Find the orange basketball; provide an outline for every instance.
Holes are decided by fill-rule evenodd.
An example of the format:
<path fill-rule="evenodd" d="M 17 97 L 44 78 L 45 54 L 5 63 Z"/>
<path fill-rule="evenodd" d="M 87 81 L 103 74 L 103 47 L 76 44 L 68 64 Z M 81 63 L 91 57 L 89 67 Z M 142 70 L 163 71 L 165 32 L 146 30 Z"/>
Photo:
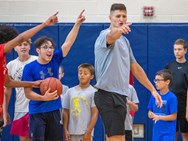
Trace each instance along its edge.
<path fill-rule="evenodd" d="M 57 91 L 57 93 L 59 97 L 62 93 L 62 89 L 63 90 L 62 84 L 60 80 L 54 77 L 50 77 L 48 78 L 47 78 L 41 82 L 40 87 L 40 91 L 42 95 L 44 95 L 46 91 L 50 88 L 50 93 L 55 91 L 56 89 Z"/>

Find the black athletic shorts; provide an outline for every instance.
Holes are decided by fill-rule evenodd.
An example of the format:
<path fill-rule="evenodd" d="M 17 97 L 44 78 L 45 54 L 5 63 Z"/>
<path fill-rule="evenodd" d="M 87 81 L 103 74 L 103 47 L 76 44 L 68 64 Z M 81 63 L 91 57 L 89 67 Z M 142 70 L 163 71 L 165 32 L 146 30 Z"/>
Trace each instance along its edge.
<path fill-rule="evenodd" d="M 31 141 L 63 141 L 63 128 L 61 123 L 60 125 L 60 120 L 61 120 L 60 116 L 60 112 L 59 109 L 54 111 L 44 113 L 32 114 L 30 115 L 29 128 L 30 135 Z"/>
<path fill-rule="evenodd" d="M 133 141 L 132 130 L 125 130 L 125 141 Z"/>
<path fill-rule="evenodd" d="M 177 121 L 176 125 L 177 123 L 176 127 L 176 131 L 179 131 L 183 133 L 188 133 L 188 122 L 185 117 L 181 117 L 183 118 L 177 118 L 176 123 Z"/>
<path fill-rule="evenodd" d="M 127 111 L 127 109 L 126 105 L 127 101 L 126 96 L 118 94 L 113 92 L 108 92 L 100 89 L 95 93 L 94 100 L 96 105 L 98 109 L 105 126 L 105 131 L 108 137 L 116 135 L 125 135 L 125 128 L 124 124 Z"/>

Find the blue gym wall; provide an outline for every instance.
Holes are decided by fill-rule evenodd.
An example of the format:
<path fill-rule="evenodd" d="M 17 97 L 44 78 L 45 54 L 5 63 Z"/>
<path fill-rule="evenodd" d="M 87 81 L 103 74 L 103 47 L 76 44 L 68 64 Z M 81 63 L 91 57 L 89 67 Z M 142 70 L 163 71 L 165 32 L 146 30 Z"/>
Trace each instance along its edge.
<path fill-rule="evenodd" d="M 125 35 L 129 40 L 135 57 L 140 65 L 142 66 L 152 83 L 156 72 L 164 67 L 167 62 L 174 59 L 173 52 L 173 45 L 174 41 L 178 38 L 182 38 L 188 41 L 188 24 L 171 24 L 167 23 L 161 24 L 150 24 L 144 23 L 142 24 L 133 24 L 131 27 L 131 33 Z M 101 30 L 106 28 L 110 25 L 107 23 L 87 23 L 81 25 L 80 31 L 76 40 L 73 46 L 68 55 L 64 60 L 62 64 L 64 68 L 65 75 L 62 82 L 70 87 L 74 86 L 78 84 L 77 73 L 77 68 L 79 64 L 84 63 L 89 63 L 94 64 L 94 45 L 95 41 Z M 151 141 L 152 129 L 152 122 L 147 116 L 147 105 L 150 97 L 150 93 L 141 85 L 135 80 L 134 80 L 139 99 L 140 100 L 139 107 L 139 111 L 136 113 L 134 123 L 144 124 L 144 138 L 136 138 L 135 141 Z M 60 48 L 66 37 L 68 33 L 71 29 L 73 25 L 72 23 L 61 23 L 54 26 L 47 27 L 35 35 L 32 39 L 33 42 L 39 37 L 43 35 L 51 37 L 55 41 L 57 48 Z M 99 118 L 95 128 L 95 134 L 94 141 L 104 141 L 104 131 L 101 119 Z M 10 126 L 7 126 L 3 131 L 2 141 L 18 141 L 18 138 L 9 134 L 10 130 Z M 33 27 L 37 25 L 32 23 L 28 24 L 10 23 L 20 32 L 22 32 Z M 10 104 L 9 109 L 11 116 L 13 116 L 14 103 L 15 95 L 13 94 Z M 7 62 L 17 57 L 17 54 L 13 51 L 7 55 Z M 37 55 L 33 45 L 31 48 L 31 54 Z M 92 84 L 94 84 L 96 80 L 92 80 Z"/>

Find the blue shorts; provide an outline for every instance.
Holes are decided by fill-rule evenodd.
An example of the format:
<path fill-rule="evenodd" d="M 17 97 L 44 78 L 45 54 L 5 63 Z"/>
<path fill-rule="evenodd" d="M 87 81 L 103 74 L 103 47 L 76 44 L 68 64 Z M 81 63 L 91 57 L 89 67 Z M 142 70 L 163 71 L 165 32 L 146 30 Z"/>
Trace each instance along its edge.
<path fill-rule="evenodd" d="M 109 92 L 102 90 L 99 89 L 98 92 L 95 93 L 94 100 L 98 110 L 104 123 L 105 129 L 105 131 L 108 137 L 116 135 L 125 135 L 125 128 L 124 124 L 127 111 L 127 107 L 126 105 L 127 101 L 126 96 L 118 94 L 113 92 Z"/>
<path fill-rule="evenodd" d="M 60 124 L 61 119 L 60 114 L 60 113 L 59 109 L 54 111 L 43 113 L 31 114 L 30 117 L 29 126 L 29 130 L 31 141 L 42 141 L 46 140 L 53 141 L 63 141 L 63 128 L 62 124 Z"/>

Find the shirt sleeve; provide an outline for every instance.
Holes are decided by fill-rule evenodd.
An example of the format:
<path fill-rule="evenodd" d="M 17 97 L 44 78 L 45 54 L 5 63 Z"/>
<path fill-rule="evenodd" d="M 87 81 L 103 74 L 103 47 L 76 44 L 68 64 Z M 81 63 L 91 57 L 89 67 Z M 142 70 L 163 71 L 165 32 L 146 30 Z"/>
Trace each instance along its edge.
<path fill-rule="evenodd" d="M 102 31 L 98 37 L 96 41 L 95 46 L 96 47 L 108 48 L 113 46 L 115 44 L 113 44 L 109 46 L 107 46 L 107 34 L 111 31 L 108 29 L 103 31 Z"/>
<path fill-rule="evenodd" d="M 169 108 L 170 114 L 177 113 L 177 97 L 175 95 L 171 97 L 169 101 Z"/>
<path fill-rule="evenodd" d="M 139 101 L 136 90 L 135 90 L 133 86 L 131 90 L 132 96 L 132 100 L 131 101 L 137 104 L 138 102 L 139 104 Z"/>
<path fill-rule="evenodd" d="M 63 86 L 63 93 L 62 93 L 64 96 L 69 88 L 68 86 L 64 85 Z"/>
<path fill-rule="evenodd" d="M 62 104 L 63 108 L 70 109 L 70 91 L 69 90 L 65 93 L 63 103 Z"/>
<path fill-rule="evenodd" d="M 56 50 L 53 56 L 57 63 L 58 61 L 58 64 L 60 64 L 64 58 L 63 55 L 62 49 L 58 49 L 57 52 Z"/>
<path fill-rule="evenodd" d="M 30 65 L 26 65 L 23 70 L 22 79 L 22 81 L 34 81 L 34 79 L 32 78 L 34 78 L 32 73 L 33 71 L 31 66 Z"/>
<path fill-rule="evenodd" d="M 96 90 L 95 90 L 92 95 L 92 105 L 90 106 L 95 107 L 96 107 L 94 100 L 94 97 Z"/>

